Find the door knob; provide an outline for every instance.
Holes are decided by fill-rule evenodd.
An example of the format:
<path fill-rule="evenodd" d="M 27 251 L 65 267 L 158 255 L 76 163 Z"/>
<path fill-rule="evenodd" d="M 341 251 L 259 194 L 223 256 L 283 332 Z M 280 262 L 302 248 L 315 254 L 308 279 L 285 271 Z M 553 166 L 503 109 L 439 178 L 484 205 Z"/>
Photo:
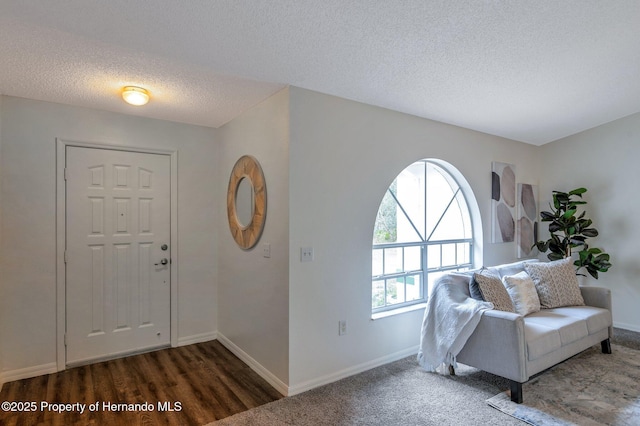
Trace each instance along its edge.
<path fill-rule="evenodd" d="M 166 251 L 168 249 L 168 245 L 166 244 L 162 244 L 161 246 L 161 250 Z"/>
<path fill-rule="evenodd" d="M 168 264 L 168 260 L 166 258 L 162 258 L 164 259 L 161 259 L 160 263 L 156 263 L 154 264 L 155 266 L 162 265 L 166 265 Z"/>

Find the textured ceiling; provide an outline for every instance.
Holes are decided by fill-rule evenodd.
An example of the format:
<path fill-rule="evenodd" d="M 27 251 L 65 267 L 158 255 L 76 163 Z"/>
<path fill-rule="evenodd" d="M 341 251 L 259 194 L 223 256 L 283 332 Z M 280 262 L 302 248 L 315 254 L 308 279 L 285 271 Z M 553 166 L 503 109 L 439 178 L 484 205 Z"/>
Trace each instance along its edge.
<path fill-rule="evenodd" d="M 288 84 L 539 145 L 640 111 L 640 1 L 636 0 L 463 0 L 349 0 L 191 0 L 187 1 L 161 0 L 0 0 L 0 94 L 88 107 L 214 127 L 219 127 Z M 131 84 L 149 88 L 153 100 L 145 107 L 129 107 L 118 98 L 120 87 Z"/>

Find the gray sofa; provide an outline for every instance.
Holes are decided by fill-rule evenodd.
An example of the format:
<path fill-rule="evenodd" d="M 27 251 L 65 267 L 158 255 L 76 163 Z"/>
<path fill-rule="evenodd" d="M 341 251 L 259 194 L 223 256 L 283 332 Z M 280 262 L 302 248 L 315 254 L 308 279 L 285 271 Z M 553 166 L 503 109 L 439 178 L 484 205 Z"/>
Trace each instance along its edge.
<path fill-rule="evenodd" d="M 477 368 L 510 380 L 511 400 L 517 403 L 523 403 L 522 384 L 535 375 L 601 342 L 602 353 L 611 353 L 610 339 L 612 333 L 611 297 L 609 289 L 597 287 L 579 287 L 586 306 L 571 306 L 547 309 L 524 316 L 514 313 L 495 310 L 484 310 L 477 326 L 457 356 L 457 362 Z M 524 261 L 488 268 L 501 277 L 515 274 L 524 270 Z"/>

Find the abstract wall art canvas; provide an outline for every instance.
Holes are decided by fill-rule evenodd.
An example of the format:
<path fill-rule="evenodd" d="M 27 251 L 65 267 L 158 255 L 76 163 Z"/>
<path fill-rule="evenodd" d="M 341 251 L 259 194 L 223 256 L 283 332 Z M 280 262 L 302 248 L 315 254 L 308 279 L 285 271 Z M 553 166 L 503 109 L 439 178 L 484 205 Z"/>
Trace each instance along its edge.
<path fill-rule="evenodd" d="M 515 241 L 516 228 L 515 224 L 516 204 L 516 184 L 515 165 L 498 162 L 492 162 L 492 169 L 492 243 L 511 242 Z"/>
<path fill-rule="evenodd" d="M 519 182 L 517 190 L 518 207 L 517 212 L 517 249 L 519 258 L 531 256 L 537 254 L 537 249 L 533 245 L 538 239 L 538 189 L 537 185 L 523 184 Z"/>

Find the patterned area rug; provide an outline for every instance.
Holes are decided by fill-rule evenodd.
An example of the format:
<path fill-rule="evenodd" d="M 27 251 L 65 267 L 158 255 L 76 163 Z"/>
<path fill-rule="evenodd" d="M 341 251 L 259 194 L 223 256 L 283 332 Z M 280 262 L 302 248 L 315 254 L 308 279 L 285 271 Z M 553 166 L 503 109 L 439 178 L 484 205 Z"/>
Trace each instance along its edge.
<path fill-rule="evenodd" d="M 487 400 L 488 404 L 509 415 L 535 426 L 576 425 L 584 426 L 597 425 L 640 425 L 640 351 L 612 344 L 613 353 L 609 355 L 600 353 L 600 347 L 593 347 L 543 373 L 523 385 L 523 404 L 511 403 L 509 391 L 497 395 Z"/>

